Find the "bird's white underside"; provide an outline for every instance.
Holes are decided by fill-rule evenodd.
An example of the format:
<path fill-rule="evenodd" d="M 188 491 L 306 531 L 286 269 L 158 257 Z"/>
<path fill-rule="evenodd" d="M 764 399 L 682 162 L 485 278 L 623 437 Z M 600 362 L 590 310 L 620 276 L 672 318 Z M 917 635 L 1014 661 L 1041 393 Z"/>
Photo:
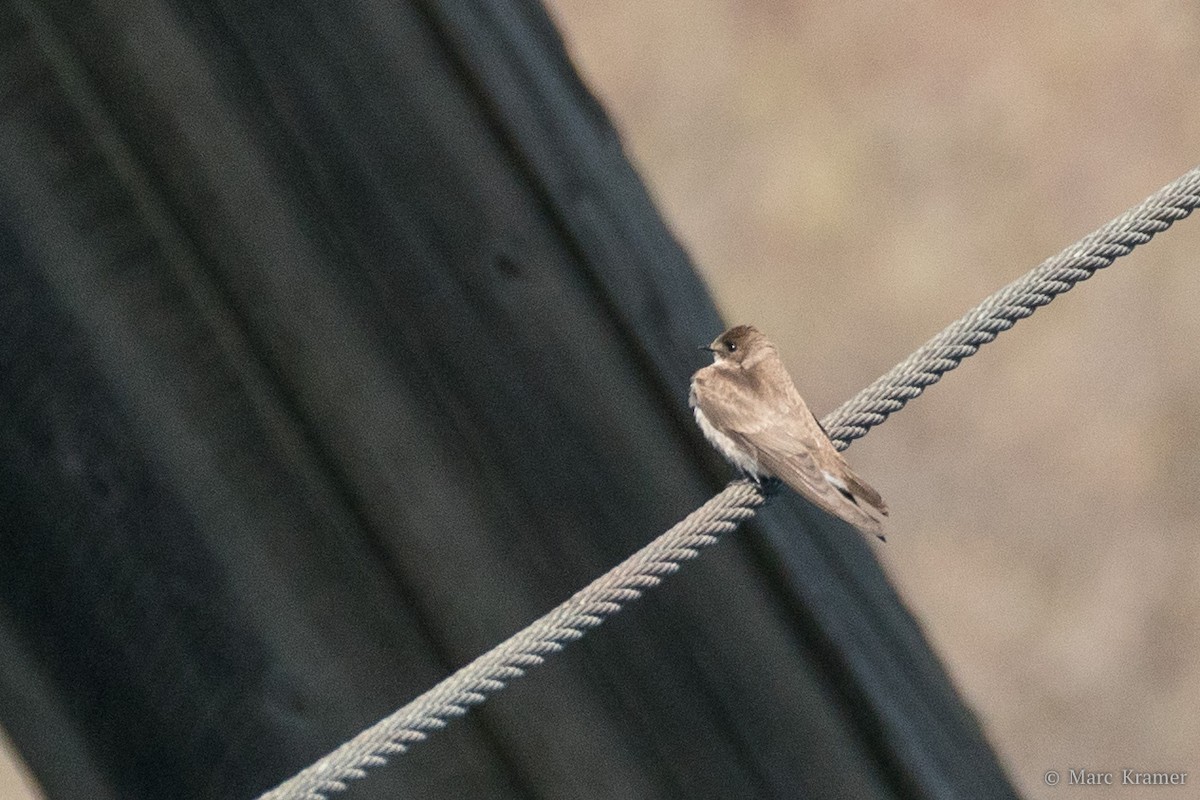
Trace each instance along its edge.
<path fill-rule="evenodd" d="M 698 425 L 709 442 L 730 462 L 736 467 L 754 476 L 769 477 L 769 473 L 748 453 L 739 447 L 734 440 L 713 426 L 701 409 L 697 406 L 693 410 Z"/>

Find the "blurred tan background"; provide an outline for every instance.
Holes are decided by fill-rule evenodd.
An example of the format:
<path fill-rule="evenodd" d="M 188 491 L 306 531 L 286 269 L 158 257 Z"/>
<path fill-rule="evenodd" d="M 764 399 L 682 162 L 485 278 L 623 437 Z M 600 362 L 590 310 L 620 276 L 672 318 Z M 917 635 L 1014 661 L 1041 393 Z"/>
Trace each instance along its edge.
<path fill-rule="evenodd" d="M 0 800 L 36 800 L 42 797 L 33 780 L 13 750 L 12 744 L 0 728 Z"/>
<path fill-rule="evenodd" d="M 776 340 L 815 412 L 828 412 L 982 298 L 1200 162 L 1200 8 L 1185 2 L 1090 3 L 798 2 L 791 0 L 549 0 L 576 64 L 614 119 L 668 221 L 703 271 L 728 322 L 756 322 Z M 1029 797 L 1200 797 L 1200 218 L 1186 221 L 1017 326 L 851 449 L 848 458 L 890 501 L 894 535 L 877 552 L 988 732 L 1019 789 Z M 1045 771 L 1071 769 L 1188 771 L 1187 787 L 1046 787 Z"/>
<path fill-rule="evenodd" d="M 661 209 L 703 271 L 728 320 L 758 323 L 776 340 L 818 416 L 845 400 L 978 300 L 1200 162 L 1200 9 L 1185 2 L 1092 3 L 792 2 L 785 0 L 548 0 L 577 65 L 610 112 Z M 877 552 L 981 720 L 1020 790 L 1029 797 L 1200 797 L 1200 505 L 1200 220 L 1189 220 L 1021 324 L 850 450 L 854 467 L 883 492 L 893 509 L 892 537 Z M 1043 785 L 1046 769 L 1188 771 L 1188 787 L 1090 788 Z M 0 757 L 0 800 L 32 799 L 35 790 Z"/>

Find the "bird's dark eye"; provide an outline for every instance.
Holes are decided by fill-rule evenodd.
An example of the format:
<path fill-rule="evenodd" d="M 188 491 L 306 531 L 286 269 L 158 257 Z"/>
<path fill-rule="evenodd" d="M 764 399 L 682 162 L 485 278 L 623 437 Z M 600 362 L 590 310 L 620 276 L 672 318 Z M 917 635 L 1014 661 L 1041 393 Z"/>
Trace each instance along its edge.
<path fill-rule="evenodd" d="M 727 351 L 731 353 L 737 351 L 737 345 L 731 341 L 727 341 L 725 344 Z"/>

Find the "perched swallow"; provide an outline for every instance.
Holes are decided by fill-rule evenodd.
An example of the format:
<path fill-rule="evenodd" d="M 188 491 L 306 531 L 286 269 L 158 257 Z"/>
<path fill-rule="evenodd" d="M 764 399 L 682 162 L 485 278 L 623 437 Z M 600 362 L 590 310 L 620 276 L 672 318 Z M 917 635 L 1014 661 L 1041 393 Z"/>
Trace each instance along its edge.
<path fill-rule="evenodd" d="M 882 518 L 889 513 L 880 494 L 851 471 L 801 397 L 774 346 L 756 327 L 741 325 L 724 332 L 705 349 L 713 353 L 714 363 L 697 371 L 692 378 L 690 400 L 698 424 L 709 442 L 734 466 L 755 478 L 776 477 L 821 509 L 883 540 Z"/>

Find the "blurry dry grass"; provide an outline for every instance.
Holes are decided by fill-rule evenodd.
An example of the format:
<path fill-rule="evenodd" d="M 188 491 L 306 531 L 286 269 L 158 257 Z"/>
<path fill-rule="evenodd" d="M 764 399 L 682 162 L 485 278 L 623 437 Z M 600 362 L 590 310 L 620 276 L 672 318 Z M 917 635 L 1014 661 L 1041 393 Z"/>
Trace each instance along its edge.
<path fill-rule="evenodd" d="M 755 321 L 778 342 L 817 414 L 830 410 L 979 299 L 1200 162 L 1200 74 L 1195 61 L 1200 12 L 1187 2 L 1093 3 L 871 2 L 549 0 L 576 64 L 613 116 L 665 216 L 703 271 L 728 321 Z M 1036 799 L 1072 791 L 1044 787 L 1043 773 L 1052 768 L 1186 770 L 1200 784 L 1200 503 L 1200 218 L 1185 222 L 1015 328 L 850 451 L 850 460 L 889 498 L 895 535 L 877 552 L 982 721 L 1022 793 Z M 1112 787 L 1107 799 L 1146 796 L 1135 788 Z"/>

